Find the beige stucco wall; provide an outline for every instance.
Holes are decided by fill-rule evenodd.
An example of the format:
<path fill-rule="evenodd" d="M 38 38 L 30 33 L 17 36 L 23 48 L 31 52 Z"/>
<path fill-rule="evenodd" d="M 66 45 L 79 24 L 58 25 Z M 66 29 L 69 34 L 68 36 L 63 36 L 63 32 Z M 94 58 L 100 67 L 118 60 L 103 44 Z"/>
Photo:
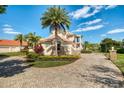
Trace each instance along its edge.
<path fill-rule="evenodd" d="M 62 44 L 62 46 L 64 46 L 67 50 L 68 52 L 65 53 L 68 55 L 79 55 L 81 50 L 80 46 L 79 48 L 77 48 L 72 46 L 72 44 Z M 52 51 L 52 47 L 51 49 L 48 49 L 54 45 L 50 45 L 46 47 L 45 44 L 42 44 L 42 45 L 44 49 L 44 55 L 51 55 Z M 50 51 L 47 51 L 48 50 Z"/>
<path fill-rule="evenodd" d="M 16 46 L 0 46 L 0 53 L 12 52 L 16 52 L 20 51 L 20 47 Z"/>

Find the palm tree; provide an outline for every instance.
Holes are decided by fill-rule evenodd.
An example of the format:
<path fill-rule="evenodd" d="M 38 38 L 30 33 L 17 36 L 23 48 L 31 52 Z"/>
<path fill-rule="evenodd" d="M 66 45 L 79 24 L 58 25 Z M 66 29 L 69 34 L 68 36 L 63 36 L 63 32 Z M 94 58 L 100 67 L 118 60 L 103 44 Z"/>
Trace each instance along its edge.
<path fill-rule="evenodd" d="M 6 9 L 7 5 L 0 5 L 0 14 L 2 14 L 6 12 Z"/>
<path fill-rule="evenodd" d="M 24 38 L 23 34 L 18 34 L 17 36 L 16 34 L 15 40 L 18 40 L 20 43 L 20 51 L 22 47 L 22 45 Z"/>
<path fill-rule="evenodd" d="M 51 33 L 51 31 L 55 31 L 56 45 L 55 44 L 56 50 L 55 54 L 56 53 L 57 56 L 58 54 L 57 47 L 57 43 L 58 31 L 66 31 L 65 27 L 69 29 L 70 23 L 71 23 L 68 15 L 68 12 L 64 11 L 66 10 L 62 8 L 61 9 L 59 5 L 59 7 L 54 6 L 52 7 L 47 9 L 47 10 L 43 15 L 41 18 L 41 22 L 42 28 L 46 28 L 49 27 L 50 31 Z"/>
<path fill-rule="evenodd" d="M 29 46 L 33 48 L 35 45 L 36 47 L 36 45 L 41 37 L 36 35 L 35 33 L 27 33 L 29 34 L 25 35 L 25 40 L 27 40 Z"/>

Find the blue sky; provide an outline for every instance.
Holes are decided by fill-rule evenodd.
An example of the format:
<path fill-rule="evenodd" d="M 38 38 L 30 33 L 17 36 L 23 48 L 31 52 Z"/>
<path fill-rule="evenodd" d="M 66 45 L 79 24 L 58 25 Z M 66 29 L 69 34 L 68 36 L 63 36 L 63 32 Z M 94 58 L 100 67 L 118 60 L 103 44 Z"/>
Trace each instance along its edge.
<path fill-rule="evenodd" d="M 103 39 L 107 37 L 109 37 L 116 40 L 122 40 L 124 37 L 124 6 L 117 6 L 113 5 L 109 6 L 103 5 L 97 6 L 89 5 L 85 6 L 81 5 L 75 6 L 66 6 L 60 6 L 68 11 L 70 17 L 71 23 L 71 25 L 69 31 L 74 33 L 77 34 L 83 35 L 83 40 L 95 43 L 98 43 Z M 51 6 L 40 5 L 42 6 L 34 5 L 24 5 L 18 5 L 14 6 L 11 5 L 7 7 L 7 9 L 6 14 L 0 14 L 0 39 L 14 39 L 15 35 L 20 33 L 25 34 L 29 33 L 30 32 L 36 32 L 36 34 L 42 36 L 42 37 L 46 37 L 50 34 L 48 28 L 46 29 L 42 29 L 42 27 L 40 24 L 40 19 L 42 15 L 46 10 L 46 9 Z"/>

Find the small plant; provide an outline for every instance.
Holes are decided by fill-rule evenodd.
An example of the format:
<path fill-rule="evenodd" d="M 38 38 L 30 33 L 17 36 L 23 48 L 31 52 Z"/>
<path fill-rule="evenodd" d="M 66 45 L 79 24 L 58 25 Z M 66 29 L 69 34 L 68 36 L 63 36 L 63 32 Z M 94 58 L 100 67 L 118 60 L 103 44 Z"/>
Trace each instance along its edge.
<path fill-rule="evenodd" d="M 34 48 L 35 53 L 39 54 L 43 54 L 44 49 L 43 49 L 42 45 L 36 45 Z"/>
<path fill-rule="evenodd" d="M 92 53 L 92 51 L 90 50 L 81 50 L 81 53 Z"/>

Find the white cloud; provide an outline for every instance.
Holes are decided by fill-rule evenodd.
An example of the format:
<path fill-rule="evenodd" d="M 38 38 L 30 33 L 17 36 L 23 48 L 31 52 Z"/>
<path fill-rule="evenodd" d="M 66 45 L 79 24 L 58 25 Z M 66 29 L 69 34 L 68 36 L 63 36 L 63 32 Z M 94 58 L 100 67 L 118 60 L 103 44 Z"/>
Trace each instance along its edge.
<path fill-rule="evenodd" d="M 6 31 L 3 33 L 9 34 L 13 34 L 17 35 L 18 34 L 22 34 L 20 32 L 12 31 Z"/>
<path fill-rule="evenodd" d="M 88 6 L 84 6 L 84 7 L 75 11 L 70 13 L 69 15 L 76 19 L 78 19 L 86 15 L 90 9 L 90 7 Z"/>
<path fill-rule="evenodd" d="M 96 6 L 90 5 L 90 6 L 85 6 L 82 8 L 72 12 L 69 15 L 72 16 L 73 18 L 75 18 L 75 19 L 79 19 L 79 18 L 87 18 L 92 16 L 101 11 L 100 10 L 105 6 L 102 6 L 102 5 L 96 5 Z M 91 10 L 92 10 L 92 11 Z M 90 11 L 91 11 L 91 12 Z"/>
<path fill-rule="evenodd" d="M 124 32 L 124 29 L 116 29 L 114 30 L 108 31 L 107 34 L 111 34 L 120 33 Z"/>
<path fill-rule="evenodd" d="M 104 27 L 104 25 L 98 25 L 94 26 L 90 26 L 85 28 L 79 28 L 76 30 L 72 32 L 84 32 L 88 31 L 97 30 Z"/>
<path fill-rule="evenodd" d="M 16 31 L 12 28 L 3 28 L 3 32 L 7 34 L 19 34 L 21 33 Z"/>
<path fill-rule="evenodd" d="M 94 10 L 90 13 L 88 13 L 83 17 L 86 18 L 90 17 L 101 11 L 101 9 L 105 6 L 96 5 L 98 6 L 91 6 L 90 10 L 91 9 L 93 8 Z"/>
<path fill-rule="evenodd" d="M 90 25 L 98 23 L 102 21 L 102 19 L 97 19 L 83 23 L 82 23 L 77 26 L 86 25 Z"/>
<path fill-rule="evenodd" d="M 87 18 L 93 16 L 98 13 L 101 12 L 102 9 L 107 10 L 107 9 L 111 9 L 116 7 L 116 5 L 108 5 L 110 6 L 102 5 L 91 5 L 87 6 L 82 7 L 84 8 L 78 9 L 77 10 L 70 13 L 68 14 L 71 16 L 76 19 L 83 18 Z"/>
<path fill-rule="evenodd" d="M 8 24 L 4 24 L 3 27 L 12 27 L 12 26 Z"/>
<path fill-rule="evenodd" d="M 15 34 L 20 34 L 20 32 L 15 31 L 13 27 L 12 26 L 8 24 L 4 24 L 3 27 L 2 31 L 7 34 L 12 34 L 17 35 Z"/>
<path fill-rule="evenodd" d="M 108 10 L 106 9 L 111 9 L 117 7 L 117 5 L 109 5 L 104 9 Z"/>

